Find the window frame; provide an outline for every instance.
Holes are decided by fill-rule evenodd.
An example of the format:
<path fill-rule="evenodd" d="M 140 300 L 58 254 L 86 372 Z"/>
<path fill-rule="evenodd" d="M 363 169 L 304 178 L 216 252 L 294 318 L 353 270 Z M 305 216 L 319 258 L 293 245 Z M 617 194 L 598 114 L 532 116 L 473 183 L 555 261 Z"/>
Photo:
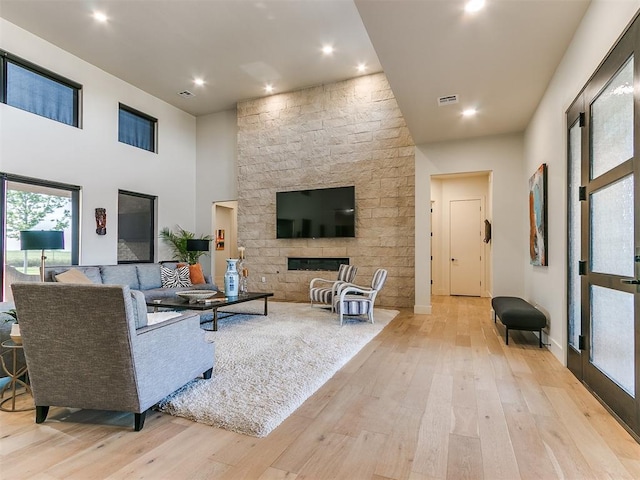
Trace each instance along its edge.
<path fill-rule="evenodd" d="M 77 128 L 82 128 L 81 119 L 82 85 L 65 77 L 8 52 L 4 50 L 0 49 L 0 103 L 40 116 L 59 123 Z M 72 89 L 73 93 L 73 123 L 68 123 L 28 110 L 23 109 L 17 106 L 7 103 L 8 87 L 8 63 L 16 65 L 48 80 L 55 82 Z"/>
<path fill-rule="evenodd" d="M 6 204 L 7 186 L 7 182 L 19 183 L 69 191 L 71 195 L 71 265 L 78 265 L 80 256 L 80 194 L 82 190 L 80 186 L 50 181 L 17 175 L 4 172 L 0 172 L 0 202 L 3 209 Z M 3 301 L 4 290 L 2 287 L 4 283 L 5 248 L 6 228 L 6 224 L 4 216 L 7 213 L 3 211 L 3 215 L 0 219 L 0 297 Z"/>
<path fill-rule="evenodd" d="M 158 153 L 157 143 L 158 145 L 158 119 L 125 104 L 118 102 L 118 142 L 153 153 Z M 150 150 L 141 146 L 130 143 L 124 142 L 120 138 L 120 112 L 122 111 L 126 112 L 148 122 L 152 125 L 152 134 L 150 140 L 151 146 Z"/>
<path fill-rule="evenodd" d="M 118 192 L 118 229 L 117 242 L 120 243 L 120 207 L 119 207 L 121 195 L 146 199 L 150 201 L 150 222 L 148 234 L 149 244 L 149 257 L 146 259 L 124 260 L 120 260 L 118 253 L 117 256 L 117 264 L 150 263 L 154 263 L 155 261 L 156 244 L 157 236 L 157 196 L 119 189 Z"/>

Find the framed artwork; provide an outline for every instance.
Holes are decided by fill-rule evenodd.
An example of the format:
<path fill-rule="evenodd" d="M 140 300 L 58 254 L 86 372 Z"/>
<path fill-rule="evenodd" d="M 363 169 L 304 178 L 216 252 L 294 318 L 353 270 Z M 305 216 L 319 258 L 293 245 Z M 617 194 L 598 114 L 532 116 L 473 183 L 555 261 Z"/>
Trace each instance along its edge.
<path fill-rule="evenodd" d="M 547 236 L 547 165 L 543 163 L 529 179 L 529 217 L 530 231 L 529 240 L 530 264 L 538 266 L 548 266 Z"/>
<path fill-rule="evenodd" d="M 224 250 L 225 229 L 217 229 L 216 232 L 215 245 L 216 250 Z"/>

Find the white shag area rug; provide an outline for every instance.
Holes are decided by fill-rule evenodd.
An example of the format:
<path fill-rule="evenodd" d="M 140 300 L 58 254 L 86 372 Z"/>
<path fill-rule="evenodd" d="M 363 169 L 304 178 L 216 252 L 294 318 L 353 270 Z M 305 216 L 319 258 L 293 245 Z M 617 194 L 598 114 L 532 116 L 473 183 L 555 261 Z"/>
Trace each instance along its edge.
<path fill-rule="evenodd" d="M 300 303 L 269 302 L 269 315 L 235 315 L 219 320 L 218 332 L 207 332 L 207 339 L 216 344 L 216 362 L 211 380 L 195 380 L 162 401 L 159 406 L 162 411 L 198 422 L 257 437 L 266 436 L 294 411 L 385 327 L 399 312 L 392 310 L 374 309 L 375 324 L 369 323 L 366 317 L 345 317 L 344 326 L 340 326 L 337 315 L 327 310 Z M 259 300 L 235 306 L 235 310 L 247 312 L 263 312 L 264 301 Z"/>

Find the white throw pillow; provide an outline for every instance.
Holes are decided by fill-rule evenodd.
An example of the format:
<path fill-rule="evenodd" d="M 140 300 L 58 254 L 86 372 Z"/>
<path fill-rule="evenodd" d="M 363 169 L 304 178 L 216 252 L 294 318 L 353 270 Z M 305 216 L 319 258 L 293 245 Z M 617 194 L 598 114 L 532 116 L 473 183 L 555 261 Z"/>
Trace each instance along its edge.
<path fill-rule="evenodd" d="M 189 287 L 193 285 L 191 284 L 189 266 L 186 265 L 173 270 L 163 266 L 161 268 L 161 279 L 163 288 Z"/>

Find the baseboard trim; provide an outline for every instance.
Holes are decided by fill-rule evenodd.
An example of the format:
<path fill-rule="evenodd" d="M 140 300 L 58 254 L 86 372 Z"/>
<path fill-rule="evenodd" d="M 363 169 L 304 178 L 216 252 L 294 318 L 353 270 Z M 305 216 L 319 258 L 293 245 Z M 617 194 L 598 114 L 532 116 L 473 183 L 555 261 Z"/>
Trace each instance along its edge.
<path fill-rule="evenodd" d="M 430 314 L 432 313 L 432 309 L 431 305 L 414 305 L 414 313 L 417 314 Z"/>

